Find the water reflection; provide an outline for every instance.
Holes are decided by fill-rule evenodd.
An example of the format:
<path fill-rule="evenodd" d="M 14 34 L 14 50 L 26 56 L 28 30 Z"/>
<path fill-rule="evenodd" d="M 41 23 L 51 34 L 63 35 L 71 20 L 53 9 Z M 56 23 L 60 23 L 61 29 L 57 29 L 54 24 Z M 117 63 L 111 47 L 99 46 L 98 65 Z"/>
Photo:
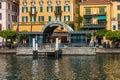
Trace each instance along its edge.
<path fill-rule="evenodd" d="M 25 57 L 21 56 L 16 56 L 18 57 L 11 55 L 1 55 L 0 58 L 0 66 L 1 64 L 0 71 L 0 80 L 4 79 L 11 80 L 120 80 L 120 75 L 119 77 L 120 71 L 120 55 L 113 55 L 107 54 L 105 55 L 101 54 L 103 55 L 89 56 L 65 56 L 60 59 L 46 58 L 48 59 L 44 58 L 32 59 L 32 57 L 30 56 Z"/>

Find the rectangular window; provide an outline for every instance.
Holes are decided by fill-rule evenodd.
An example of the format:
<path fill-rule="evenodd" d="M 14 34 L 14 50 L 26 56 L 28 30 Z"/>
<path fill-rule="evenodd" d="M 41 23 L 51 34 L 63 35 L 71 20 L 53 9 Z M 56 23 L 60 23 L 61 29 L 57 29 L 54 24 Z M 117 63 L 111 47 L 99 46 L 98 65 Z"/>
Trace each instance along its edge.
<path fill-rule="evenodd" d="M 65 17 L 64 15 L 64 21 L 70 21 L 70 16 L 66 15 Z"/>
<path fill-rule="evenodd" d="M 8 3 L 8 8 L 10 11 L 10 3 Z"/>
<path fill-rule="evenodd" d="M 117 10 L 120 10 L 120 5 L 117 5 Z"/>
<path fill-rule="evenodd" d="M 105 14 L 105 7 L 99 7 L 99 14 Z"/>
<path fill-rule="evenodd" d="M 10 21 L 10 14 L 8 14 L 8 21 Z"/>
<path fill-rule="evenodd" d="M 40 12 L 43 12 L 43 7 L 41 5 L 40 10 Z"/>
<path fill-rule="evenodd" d="M 52 6 L 48 6 L 47 8 L 47 12 L 52 12 L 53 11 L 53 7 Z"/>
<path fill-rule="evenodd" d="M 39 16 L 38 19 L 39 22 L 43 22 L 44 20 L 44 16 Z"/>
<path fill-rule="evenodd" d="M 69 12 L 70 10 L 70 6 L 64 6 L 64 10 L 65 12 Z"/>
<path fill-rule="evenodd" d="M 48 21 L 51 21 L 51 16 L 48 16 Z"/>
<path fill-rule="evenodd" d="M 86 15 L 90 15 L 91 13 L 91 9 L 89 8 L 85 8 L 85 13 Z"/>
<path fill-rule="evenodd" d="M 56 12 L 57 14 L 61 13 L 61 6 L 56 6 Z"/>
<path fill-rule="evenodd" d="M 57 21 L 61 21 L 61 16 L 59 15 L 57 15 L 56 18 Z"/>
<path fill-rule="evenodd" d="M 22 7 L 22 12 L 26 13 L 27 11 L 28 13 L 28 7 Z"/>
<path fill-rule="evenodd" d="M 31 7 L 30 10 L 31 14 L 35 14 L 36 12 L 36 7 Z"/>
<path fill-rule="evenodd" d="M 0 10 L 2 7 L 2 3 L 0 1 Z"/>
<path fill-rule="evenodd" d="M 116 30 L 116 25 L 113 25 L 113 30 Z"/>
<path fill-rule="evenodd" d="M 118 25 L 118 30 L 120 30 L 120 25 Z"/>
<path fill-rule="evenodd" d="M 120 20 L 120 14 L 117 14 L 117 18 L 119 22 Z"/>
<path fill-rule="evenodd" d="M 0 13 L 0 20 L 2 20 L 2 13 Z"/>
<path fill-rule="evenodd" d="M 36 16 L 30 16 L 30 20 L 31 22 L 35 22 L 36 20 Z"/>
<path fill-rule="evenodd" d="M 27 16 L 23 16 L 22 18 L 22 22 L 28 22 L 28 17 Z"/>

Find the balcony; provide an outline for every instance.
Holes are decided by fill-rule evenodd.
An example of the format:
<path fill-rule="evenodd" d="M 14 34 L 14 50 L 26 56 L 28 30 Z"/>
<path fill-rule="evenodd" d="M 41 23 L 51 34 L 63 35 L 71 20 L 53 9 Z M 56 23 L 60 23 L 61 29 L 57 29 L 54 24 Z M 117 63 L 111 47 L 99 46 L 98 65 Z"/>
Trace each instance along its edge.
<path fill-rule="evenodd" d="M 32 15 L 36 15 L 37 13 L 37 11 L 29 11 L 29 13 L 32 17 Z"/>
<path fill-rule="evenodd" d="M 59 11 L 54 11 L 55 15 L 62 15 L 62 11 L 57 12 Z"/>
<path fill-rule="evenodd" d="M 104 22 L 97 23 L 93 23 L 89 22 L 90 23 L 85 22 L 83 23 L 85 27 L 86 26 L 106 26 L 106 21 Z"/>
<path fill-rule="evenodd" d="M 106 12 L 97 12 L 93 11 L 95 12 L 85 12 L 84 16 L 85 15 L 90 15 L 95 16 L 102 15 L 106 15 Z"/>

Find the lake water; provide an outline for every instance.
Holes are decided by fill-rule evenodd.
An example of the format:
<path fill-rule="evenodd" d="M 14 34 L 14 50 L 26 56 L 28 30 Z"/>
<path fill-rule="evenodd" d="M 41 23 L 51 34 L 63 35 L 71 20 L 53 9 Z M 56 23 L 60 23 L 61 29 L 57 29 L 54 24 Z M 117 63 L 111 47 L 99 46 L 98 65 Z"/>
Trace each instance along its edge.
<path fill-rule="evenodd" d="M 36 60 L 34 59 L 30 56 L 23 56 L 5 55 L 0 55 L 0 80 L 120 80 L 120 57 L 119 53 L 118 55 L 109 54 L 103 55 L 105 54 L 98 55 L 98 54 L 95 56 L 63 56 L 63 57 L 58 59 L 50 58 L 40 58 L 40 57 L 37 59 Z"/>

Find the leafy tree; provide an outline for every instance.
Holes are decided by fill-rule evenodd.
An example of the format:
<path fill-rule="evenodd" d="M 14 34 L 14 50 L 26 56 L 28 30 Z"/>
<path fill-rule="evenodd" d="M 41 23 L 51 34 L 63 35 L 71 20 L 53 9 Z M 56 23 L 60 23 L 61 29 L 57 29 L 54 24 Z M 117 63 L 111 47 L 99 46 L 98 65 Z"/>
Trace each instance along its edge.
<path fill-rule="evenodd" d="M 78 18 L 78 23 L 79 25 L 78 25 L 80 28 L 80 25 L 83 21 L 83 17 L 82 16 L 81 17 L 79 13 Z"/>
<path fill-rule="evenodd" d="M 0 31 L 0 36 L 6 39 L 6 40 L 10 39 L 11 42 L 15 41 L 17 36 L 15 31 L 13 30 L 2 30 L 4 31 Z"/>
<path fill-rule="evenodd" d="M 120 41 L 120 31 L 110 31 L 106 33 L 105 37 L 110 40 L 114 42 L 116 42 Z"/>
<path fill-rule="evenodd" d="M 95 35 L 99 37 L 101 37 L 105 36 L 105 34 L 109 31 L 105 30 L 98 30 Z"/>
<path fill-rule="evenodd" d="M 23 44 L 25 40 L 26 42 L 29 38 L 27 34 L 19 34 L 18 36 L 22 42 Z M 21 32 L 24 33 L 29 32 L 25 30 L 23 31 Z"/>

